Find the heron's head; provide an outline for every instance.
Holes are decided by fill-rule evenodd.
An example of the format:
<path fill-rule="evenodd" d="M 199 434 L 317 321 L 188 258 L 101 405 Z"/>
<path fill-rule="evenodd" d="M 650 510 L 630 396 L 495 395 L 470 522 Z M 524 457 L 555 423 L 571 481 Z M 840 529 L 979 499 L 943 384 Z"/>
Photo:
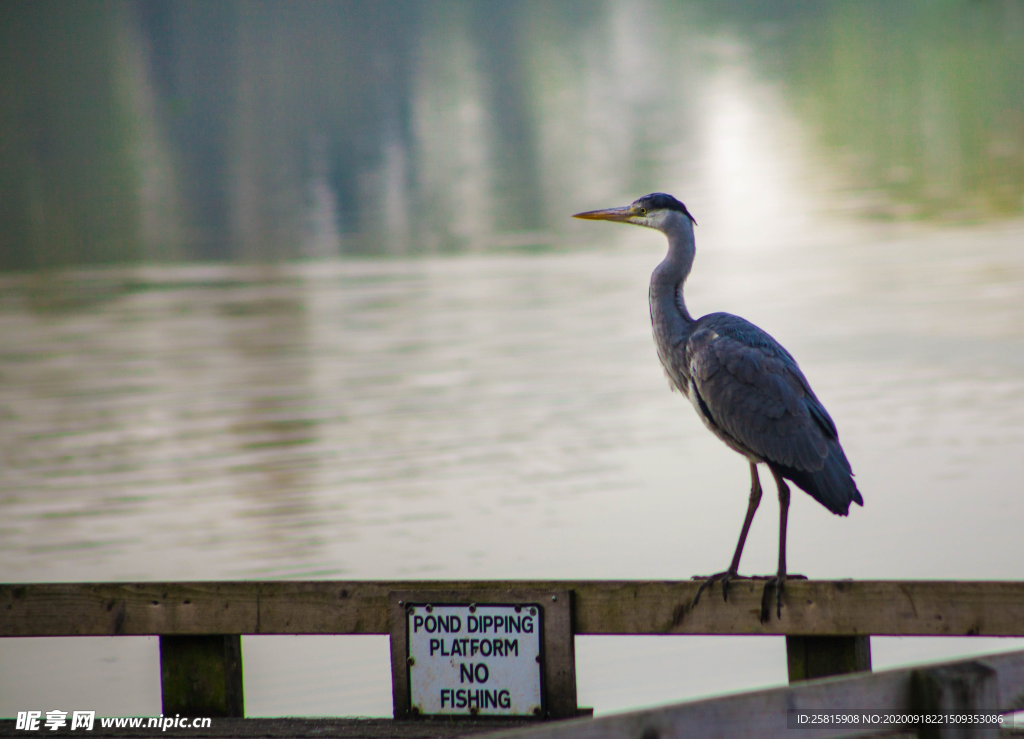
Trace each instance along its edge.
<path fill-rule="evenodd" d="M 684 218 L 695 226 L 696 222 L 683 203 L 672 196 L 664 193 L 651 193 L 636 200 L 629 206 L 577 213 L 573 217 L 582 219 L 620 222 L 643 226 L 663 231 L 670 227 L 672 223 Z"/>

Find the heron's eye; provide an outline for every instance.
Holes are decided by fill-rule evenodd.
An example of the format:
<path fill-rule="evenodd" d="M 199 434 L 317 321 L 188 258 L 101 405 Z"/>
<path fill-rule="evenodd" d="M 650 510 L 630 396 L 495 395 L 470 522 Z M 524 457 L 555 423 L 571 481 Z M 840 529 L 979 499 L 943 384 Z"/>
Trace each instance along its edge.
<path fill-rule="evenodd" d="M 647 213 L 647 209 L 642 207 L 641 206 L 640 211 L 641 215 L 645 215 Z"/>

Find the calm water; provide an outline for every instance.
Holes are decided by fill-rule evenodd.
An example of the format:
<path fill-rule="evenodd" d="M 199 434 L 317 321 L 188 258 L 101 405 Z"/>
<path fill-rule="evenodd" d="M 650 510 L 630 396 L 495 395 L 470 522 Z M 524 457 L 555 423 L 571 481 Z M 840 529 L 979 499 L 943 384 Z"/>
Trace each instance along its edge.
<path fill-rule="evenodd" d="M 1020 17 L 954 24 L 960 7 L 892 20 L 906 36 L 873 33 L 878 17 L 839 4 L 820 14 L 727 24 L 689 11 L 668 16 L 649 39 L 629 18 L 664 6 L 610 2 L 562 45 L 532 25 L 536 67 L 523 73 L 533 112 L 532 201 L 544 216 L 510 225 L 508 194 L 525 175 L 505 168 L 500 120 L 487 102 L 471 35 L 457 24 L 429 23 L 413 91 L 415 124 L 365 178 L 360 207 L 369 242 L 383 233 L 412 258 L 334 258 L 274 266 L 181 265 L 12 274 L 0 277 L 0 571 L 7 582 L 255 578 L 684 578 L 726 566 L 747 504 L 748 466 L 703 429 L 689 405 L 668 390 L 650 339 L 646 283 L 665 246 L 655 232 L 568 220 L 573 211 L 620 204 L 656 188 L 683 198 L 698 219 L 698 255 L 687 296 L 692 312 L 733 311 L 761 325 L 791 350 L 835 419 L 866 503 L 840 519 L 798 492 L 790 514 L 789 567 L 812 577 L 1024 579 L 1024 247 L 1019 86 L 1002 85 L 1020 60 Z M 577 640 L 580 702 L 601 712 L 785 682 L 784 644 L 776 638 L 590 638 Z M 155 639 L 0 640 L 0 716 L 29 708 L 158 714 L 159 680 Z M 244 642 L 247 714 L 389 714 L 390 684 L 386 637 L 252 637 Z M 1008 640 L 875 639 L 875 668 L 1013 646 Z M 310 254 L 345 254 L 359 240 L 339 225 L 338 197 L 321 171 L 312 179 Z M 776 559 L 775 512 L 769 496 L 748 540 L 742 571 L 769 573 Z M 407 201 L 403 168 L 415 159 L 419 190 Z M 928 35 L 934 27 L 955 28 L 965 38 Z M 454 242 L 468 254 L 439 257 Z M 969 90 L 991 93 L 976 106 Z"/>

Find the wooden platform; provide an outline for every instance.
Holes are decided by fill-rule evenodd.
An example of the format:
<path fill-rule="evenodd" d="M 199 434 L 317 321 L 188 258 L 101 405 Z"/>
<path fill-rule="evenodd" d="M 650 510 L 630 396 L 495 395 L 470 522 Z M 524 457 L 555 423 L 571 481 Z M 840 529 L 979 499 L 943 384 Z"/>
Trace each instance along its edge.
<path fill-rule="evenodd" d="M 719 736 L 795 737 L 779 718 L 806 697 L 806 707 L 851 706 L 892 711 L 934 711 L 960 694 L 969 695 L 971 707 L 1024 709 L 1024 653 L 981 658 L 963 667 L 966 676 L 951 678 L 930 668 L 871 674 L 869 636 L 1024 636 L 1024 582 L 942 581 L 788 581 L 781 614 L 760 622 L 762 581 L 741 580 L 730 585 L 727 603 L 714 587 L 694 607 L 695 581 L 318 581 L 118 583 L 45 583 L 0 585 L 0 637 L 159 635 L 163 713 L 215 717 L 209 729 L 102 728 L 97 721 L 92 736 L 289 737 L 450 737 L 497 734 L 533 739 L 647 739 Z M 572 602 L 566 639 L 570 653 L 573 635 L 785 635 L 791 687 L 597 719 L 556 721 L 333 719 L 244 719 L 240 635 L 277 634 L 390 634 L 389 599 L 406 590 L 428 599 L 437 592 L 468 596 L 481 591 L 511 593 L 524 590 L 557 592 Z M 915 686 L 922 678 L 944 686 L 938 698 L 915 696 Z M 15 729 L 15 721 L 0 721 L 0 736 L 37 734 Z M 854 734 L 801 730 L 799 739 Z"/>
<path fill-rule="evenodd" d="M 526 728 L 535 725 L 536 721 L 522 720 L 397 721 L 389 719 L 290 718 L 215 718 L 208 729 L 170 728 L 165 731 L 158 728 L 101 728 L 98 719 L 92 731 L 62 729 L 51 731 L 44 728 L 32 732 L 15 730 L 15 720 L 0 720 L 0 737 L 80 736 L 94 739 L 140 737 L 170 737 L 196 739 L 214 739 L 236 737 L 278 739 L 447 739 Z"/>

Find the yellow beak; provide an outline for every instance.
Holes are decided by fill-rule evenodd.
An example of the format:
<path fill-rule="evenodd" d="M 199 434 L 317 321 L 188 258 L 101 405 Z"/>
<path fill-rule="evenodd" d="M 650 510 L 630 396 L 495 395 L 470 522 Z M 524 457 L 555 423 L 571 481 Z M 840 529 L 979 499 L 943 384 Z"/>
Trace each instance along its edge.
<path fill-rule="evenodd" d="M 618 222 L 627 222 L 629 218 L 635 215 L 631 205 L 625 207 L 613 208 L 584 212 L 573 215 L 574 218 L 593 220 L 602 220 Z"/>

